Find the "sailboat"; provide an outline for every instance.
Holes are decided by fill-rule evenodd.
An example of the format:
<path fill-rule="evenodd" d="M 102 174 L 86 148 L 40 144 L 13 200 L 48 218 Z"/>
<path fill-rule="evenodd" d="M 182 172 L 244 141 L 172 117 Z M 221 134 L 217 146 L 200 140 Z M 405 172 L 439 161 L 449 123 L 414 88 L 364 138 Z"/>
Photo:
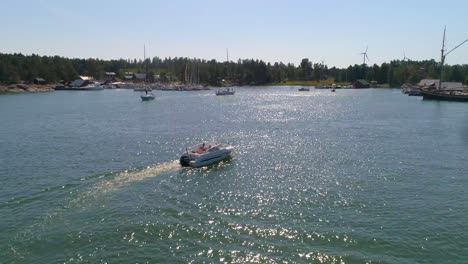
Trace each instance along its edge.
<path fill-rule="evenodd" d="M 235 90 L 232 87 L 231 81 L 223 79 L 221 83 L 221 84 L 224 88 L 225 89 L 220 89 L 215 92 L 215 93 L 217 96 L 228 95 L 233 95 L 235 94 Z M 226 60 L 227 68 L 226 67 L 227 74 L 227 79 L 230 79 L 229 62 L 229 56 L 228 49 L 226 49 L 227 61 Z"/>
<path fill-rule="evenodd" d="M 145 94 L 143 94 L 140 96 L 142 100 L 143 101 L 147 101 L 154 100 L 155 98 L 155 97 L 151 91 L 151 88 L 149 87 L 145 87 L 147 86 L 146 82 L 148 78 L 148 67 L 146 59 L 146 53 L 145 44 L 144 47 L 144 53 L 145 71 L 145 85 L 144 90 Z"/>
<path fill-rule="evenodd" d="M 442 90 L 443 71 L 443 67 L 445 60 L 446 56 L 459 47 L 468 41 L 467 39 L 453 48 L 449 52 L 445 53 L 445 40 L 446 30 L 444 27 L 443 39 L 442 43 L 441 56 L 441 69 L 439 82 L 437 90 L 426 89 L 422 89 L 421 92 L 423 99 L 441 100 L 450 101 L 463 101 L 468 102 L 468 92 L 464 91 L 462 86 L 459 91 L 448 91 Z"/>

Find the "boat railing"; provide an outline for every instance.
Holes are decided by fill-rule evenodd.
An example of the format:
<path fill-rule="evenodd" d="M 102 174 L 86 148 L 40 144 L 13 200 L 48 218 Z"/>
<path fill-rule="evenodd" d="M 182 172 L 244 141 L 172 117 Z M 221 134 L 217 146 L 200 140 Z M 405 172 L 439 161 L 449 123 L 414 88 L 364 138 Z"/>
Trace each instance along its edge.
<path fill-rule="evenodd" d="M 219 148 L 221 145 L 221 144 L 213 142 L 205 142 L 205 147 L 207 150 L 212 148 L 217 147 Z M 186 148 L 187 151 L 191 151 L 198 150 L 203 146 L 203 143 L 202 143 L 200 144 L 199 144 L 189 147 Z"/>

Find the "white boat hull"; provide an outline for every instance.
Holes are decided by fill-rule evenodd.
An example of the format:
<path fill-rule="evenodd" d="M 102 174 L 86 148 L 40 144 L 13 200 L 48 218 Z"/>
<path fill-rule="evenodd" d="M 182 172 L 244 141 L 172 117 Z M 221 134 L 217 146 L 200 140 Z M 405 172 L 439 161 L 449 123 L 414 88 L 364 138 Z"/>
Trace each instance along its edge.
<path fill-rule="evenodd" d="M 231 89 L 232 88 L 228 88 L 224 90 L 220 90 L 216 91 L 216 95 L 218 96 L 227 95 L 233 95 L 235 94 L 235 90 Z"/>
<path fill-rule="evenodd" d="M 215 150 L 209 150 L 201 154 L 195 153 L 192 151 L 188 151 L 181 156 L 180 160 L 180 164 L 184 167 L 192 167 L 196 168 L 210 165 L 222 161 L 230 156 L 234 148 L 230 146 L 227 147 L 215 146 Z"/>

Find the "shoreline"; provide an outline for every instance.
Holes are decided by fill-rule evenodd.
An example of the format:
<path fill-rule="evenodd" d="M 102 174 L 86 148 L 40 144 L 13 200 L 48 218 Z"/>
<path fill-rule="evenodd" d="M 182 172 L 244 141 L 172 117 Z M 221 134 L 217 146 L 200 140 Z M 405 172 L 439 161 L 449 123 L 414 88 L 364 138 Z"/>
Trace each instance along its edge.
<path fill-rule="evenodd" d="M 0 94 L 7 94 L 28 93 L 33 93 L 48 92 L 55 91 L 55 85 L 47 84 L 46 85 L 32 84 L 27 85 L 25 84 L 14 84 L 10 85 L 0 85 Z"/>

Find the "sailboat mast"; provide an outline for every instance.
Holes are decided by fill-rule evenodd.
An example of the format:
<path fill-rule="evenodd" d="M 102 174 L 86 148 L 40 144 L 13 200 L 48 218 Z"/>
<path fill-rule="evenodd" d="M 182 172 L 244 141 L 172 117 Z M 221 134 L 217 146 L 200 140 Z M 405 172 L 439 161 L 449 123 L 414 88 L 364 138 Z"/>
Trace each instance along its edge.
<path fill-rule="evenodd" d="M 197 86 L 200 82 L 200 77 L 199 73 L 200 73 L 199 69 L 199 65 L 197 62 Z"/>
<path fill-rule="evenodd" d="M 441 56 L 441 69 L 439 83 L 438 90 L 440 91 L 442 83 L 443 75 L 443 67 L 445 59 L 445 54 L 444 56 L 445 48 L 445 43 L 446 27 L 444 27 L 443 39 L 442 43 Z"/>
<path fill-rule="evenodd" d="M 227 79 L 230 79 L 229 68 L 229 53 L 228 48 L 226 48 L 226 52 L 227 62 L 226 60 L 227 64 Z"/>
<path fill-rule="evenodd" d="M 144 64 L 145 70 L 145 83 L 147 82 L 148 78 L 148 64 L 146 60 L 146 48 L 144 43 L 144 62 L 145 66 Z"/>

